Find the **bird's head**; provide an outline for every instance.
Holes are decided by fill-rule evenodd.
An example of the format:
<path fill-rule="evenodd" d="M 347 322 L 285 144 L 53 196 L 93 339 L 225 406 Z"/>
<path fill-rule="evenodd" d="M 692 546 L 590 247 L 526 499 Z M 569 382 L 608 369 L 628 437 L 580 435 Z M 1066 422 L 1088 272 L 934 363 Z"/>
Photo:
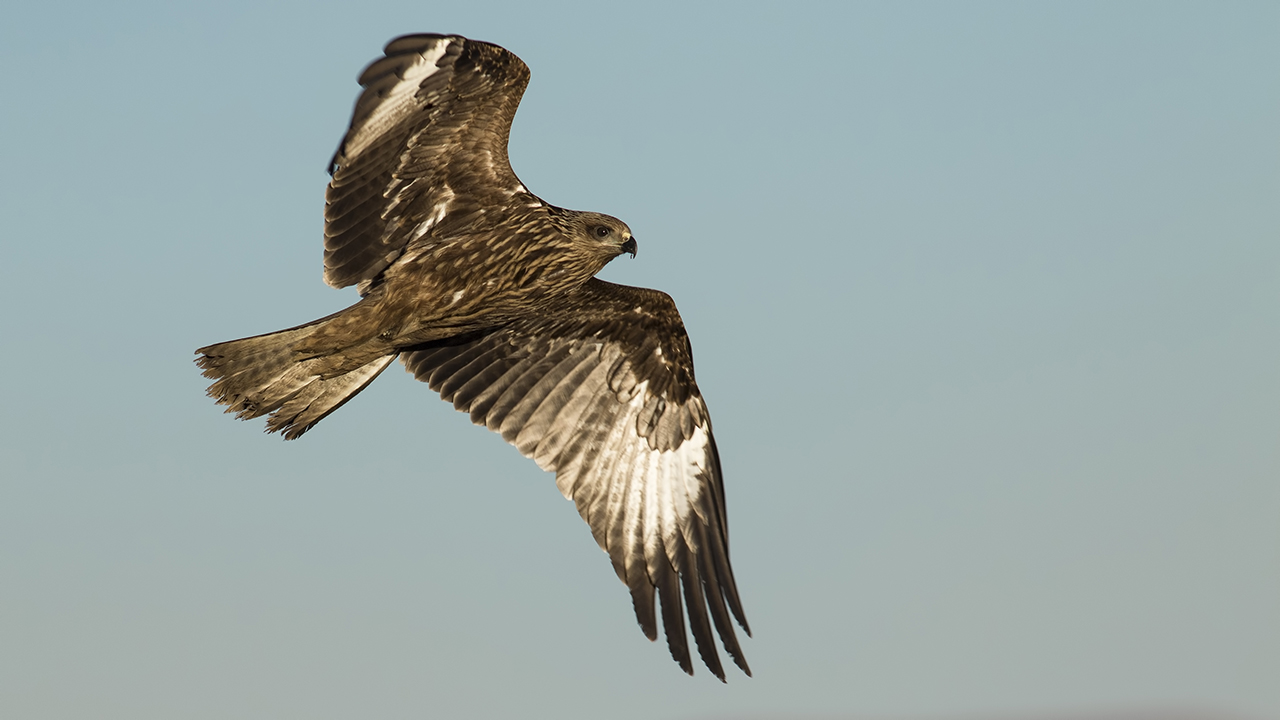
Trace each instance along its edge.
<path fill-rule="evenodd" d="M 602 255 L 606 262 L 624 253 L 629 253 L 635 258 L 637 248 L 637 244 L 628 226 L 620 220 L 611 216 L 598 213 L 585 212 L 578 214 L 577 221 L 578 240 Z"/>

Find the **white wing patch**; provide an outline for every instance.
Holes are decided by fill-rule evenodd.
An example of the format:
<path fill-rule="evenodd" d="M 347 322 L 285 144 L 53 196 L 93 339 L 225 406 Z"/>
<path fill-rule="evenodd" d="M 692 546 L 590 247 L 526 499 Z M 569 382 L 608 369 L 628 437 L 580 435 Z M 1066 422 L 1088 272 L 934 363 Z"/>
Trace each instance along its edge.
<path fill-rule="evenodd" d="M 600 450 L 585 478 L 581 475 L 580 454 L 563 467 L 553 468 L 554 458 L 564 438 L 545 436 L 535 451 L 525 452 L 547 470 L 557 469 L 557 486 L 567 499 L 574 500 L 575 491 L 584 483 L 616 483 L 612 493 L 623 493 L 613 501 L 626 503 L 626 510 L 620 514 L 634 531 L 637 522 L 644 525 L 643 535 L 656 544 L 656 535 L 671 535 L 696 517 L 703 488 L 697 477 L 709 475 L 710 437 L 705 425 L 695 425 L 691 437 L 672 450 L 654 450 L 637 431 L 638 418 L 649 399 L 646 381 L 636 386 L 623 412 L 615 418 L 607 436 L 600 440 Z M 582 412 L 582 407 L 559 419 L 574 427 Z M 630 488 L 617 479 L 631 477 Z M 574 397 L 565 405 L 575 407 Z M 602 542 L 600 547 L 608 553 L 607 544 Z M 673 548 L 678 545 L 672 541 L 666 547 Z M 581 387 L 589 387 L 594 383 L 584 382 Z"/>
<path fill-rule="evenodd" d="M 406 115 L 416 110 L 416 93 L 424 80 L 439 70 L 436 63 L 445 53 L 453 38 L 444 38 L 419 54 L 419 58 L 405 70 L 404 75 L 385 95 L 379 104 L 364 121 L 358 131 L 348 138 L 344 150 L 348 163 Z"/>

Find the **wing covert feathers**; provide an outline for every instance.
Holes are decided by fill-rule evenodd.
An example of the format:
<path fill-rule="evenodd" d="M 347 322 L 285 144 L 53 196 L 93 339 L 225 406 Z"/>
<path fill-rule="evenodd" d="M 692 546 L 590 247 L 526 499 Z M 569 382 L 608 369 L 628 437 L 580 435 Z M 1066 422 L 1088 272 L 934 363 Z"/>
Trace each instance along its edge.
<path fill-rule="evenodd" d="M 631 593 L 637 620 L 646 636 L 656 640 L 658 616 L 655 593 L 669 650 L 685 672 L 692 673 L 685 620 L 705 665 L 723 681 L 724 673 L 715 644 L 716 632 L 737 666 L 751 674 L 734 632 L 733 618 L 749 633 L 730 566 L 721 471 L 708 413 L 694 381 L 691 354 L 683 325 L 669 297 L 656 291 L 618 286 L 594 279 L 545 316 L 404 351 L 405 367 L 474 421 L 493 430 L 544 469 L 555 472 L 558 488 L 573 502 Z"/>

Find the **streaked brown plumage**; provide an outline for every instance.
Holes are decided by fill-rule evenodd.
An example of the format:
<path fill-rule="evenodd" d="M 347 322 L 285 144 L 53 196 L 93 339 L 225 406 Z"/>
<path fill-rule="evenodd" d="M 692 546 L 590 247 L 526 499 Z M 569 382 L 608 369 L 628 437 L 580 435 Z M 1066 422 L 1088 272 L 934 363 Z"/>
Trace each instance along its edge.
<path fill-rule="evenodd" d="M 349 129 L 333 159 L 326 206 L 325 281 L 336 287 L 358 285 L 361 301 L 338 313 L 295 328 L 200 348 L 197 363 L 212 380 L 208 394 L 243 419 L 267 415 L 267 429 L 295 439 L 364 388 L 398 356 L 416 377 L 553 473 L 564 496 L 572 499 L 632 595 L 638 621 L 649 639 L 657 638 L 656 590 L 669 649 L 682 668 L 692 674 L 685 615 L 705 664 L 724 680 L 711 625 L 738 666 L 750 675 L 731 621 L 747 629 L 729 562 L 721 470 L 706 408 L 694 379 L 690 345 L 675 304 L 662 292 L 607 283 L 593 278 L 611 259 L 636 247 L 629 228 L 614 217 L 553 207 L 528 192 L 510 169 L 506 149 L 510 125 L 530 74 L 521 60 L 500 47 L 455 36 L 414 35 L 397 38 L 359 77 L 363 87 Z"/>

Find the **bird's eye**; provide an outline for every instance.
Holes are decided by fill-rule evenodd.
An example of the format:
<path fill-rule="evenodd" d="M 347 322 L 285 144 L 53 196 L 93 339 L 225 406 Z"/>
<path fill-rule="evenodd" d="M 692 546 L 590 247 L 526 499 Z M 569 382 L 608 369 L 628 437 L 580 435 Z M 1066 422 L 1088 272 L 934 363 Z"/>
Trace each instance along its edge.
<path fill-rule="evenodd" d="M 609 227 L 603 226 L 598 226 L 595 231 L 596 235 L 601 238 L 607 237 L 611 231 Z"/>

